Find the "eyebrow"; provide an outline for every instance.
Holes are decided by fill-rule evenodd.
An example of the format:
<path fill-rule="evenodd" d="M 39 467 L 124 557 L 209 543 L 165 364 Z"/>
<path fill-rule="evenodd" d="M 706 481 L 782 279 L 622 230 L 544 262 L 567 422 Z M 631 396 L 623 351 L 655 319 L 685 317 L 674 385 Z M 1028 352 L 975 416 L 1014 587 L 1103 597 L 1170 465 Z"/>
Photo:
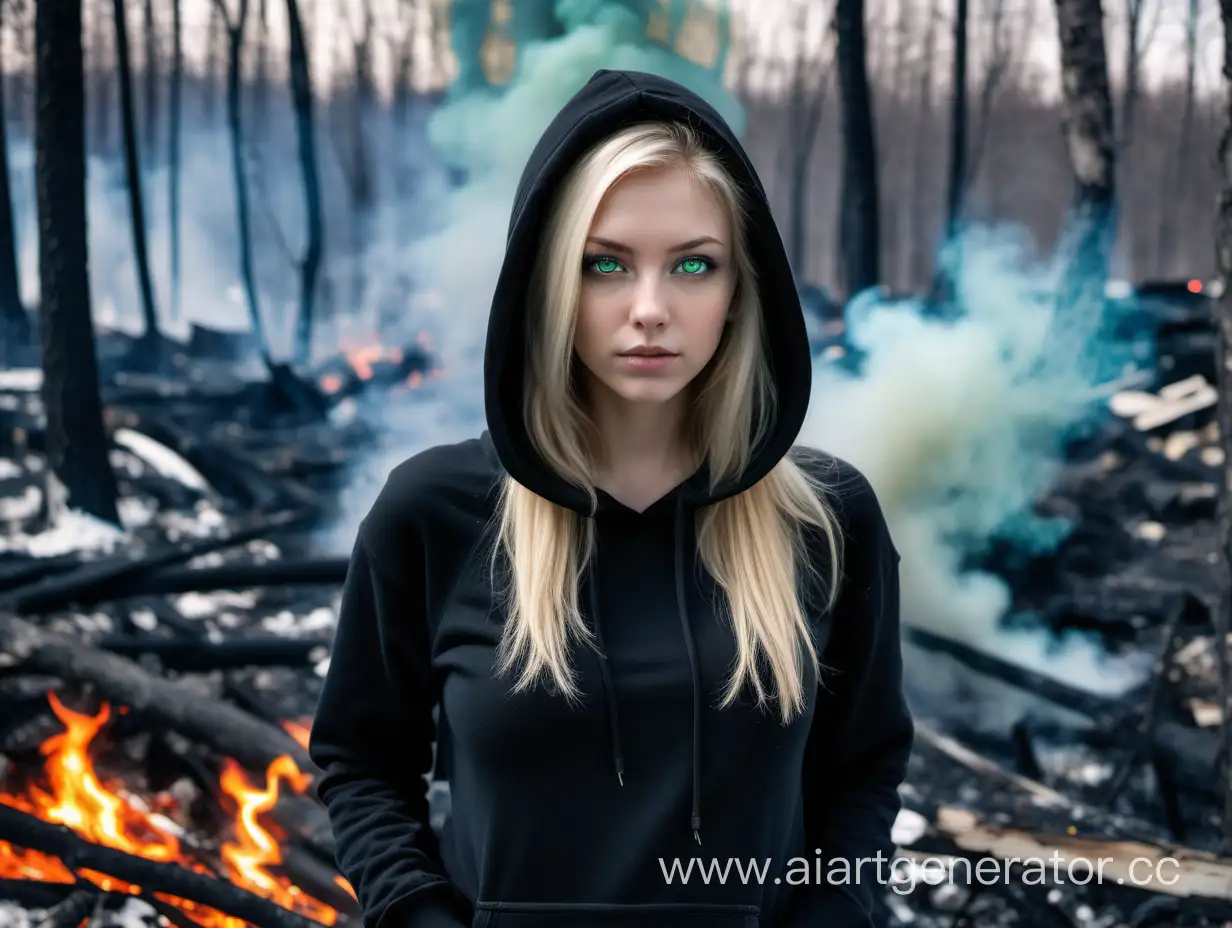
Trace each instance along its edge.
<path fill-rule="evenodd" d="M 711 236 L 702 236 L 674 246 L 670 251 L 685 251 L 708 244 L 723 245 L 719 240 Z M 620 253 L 629 254 L 634 251 L 628 246 L 616 241 L 599 237 L 591 236 L 588 241 L 599 246 Z"/>

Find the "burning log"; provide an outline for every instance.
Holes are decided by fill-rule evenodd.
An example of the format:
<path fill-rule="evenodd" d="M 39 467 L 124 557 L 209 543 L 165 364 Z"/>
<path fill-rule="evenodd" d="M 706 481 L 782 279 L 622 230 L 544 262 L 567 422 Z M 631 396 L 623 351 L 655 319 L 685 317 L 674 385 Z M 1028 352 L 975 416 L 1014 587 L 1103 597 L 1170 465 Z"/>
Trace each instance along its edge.
<path fill-rule="evenodd" d="M 0 806 L 50 827 L 64 827 L 83 843 L 88 855 L 101 848 L 215 879 L 226 877 L 237 887 L 318 924 L 337 925 L 359 912 L 352 892 L 332 866 L 296 849 L 282 833 L 268 831 L 262 820 L 285 794 L 284 786 L 299 795 L 310 790 L 311 776 L 300 771 L 289 755 L 280 755 L 265 769 L 263 786 L 253 785 L 234 759 L 200 765 L 201 795 L 179 782 L 157 793 L 149 782 L 135 792 L 103 773 L 96 763 L 94 743 L 112 717 L 108 703 L 93 715 L 76 712 L 50 694 L 50 706 L 61 725 L 40 744 L 39 754 L 44 758 L 42 774 L 11 772 L 1 779 Z M 31 882 L 16 881 L 8 897 L 44 908 L 55 903 L 51 890 L 62 885 L 61 897 L 74 888 L 86 888 L 81 876 L 107 894 L 141 896 L 174 924 L 192 928 L 241 928 L 218 910 L 205 911 L 209 897 L 179 894 L 127 879 L 125 871 L 95 866 L 28 842 L 27 836 L 13 837 L 0 816 L 0 876 L 20 876 Z M 216 829 L 219 816 L 229 823 L 230 836 L 220 841 L 196 837 L 195 828 Z M 133 757 L 115 749 L 122 726 L 112 725 L 113 749 L 98 759 Z M 198 749 L 182 746 L 176 755 L 195 762 Z M 199 803 L 198 795 L 212 797 L 214 803 Z"/>
<path fill-rule="evenodd" d="M 264 770 L 282 754 L 290 755 L 301 770 L 316 770 L 306 750 L 283 730 L 226 703 L 202 700 L 200 695 L 176 683 L 153 676 L 132 660 L 93 648 L 65 636 L 44 630 L 15 616 L 0 612 L 0 654 L 29 670 L 50 674 L 63 679 L 91 684 L 103 698 L 126 705 L 144 717 L 209 746 L 222 755 L 233 757 L 251 770 Z"/>
<path fill-rule="evenodd" d="M 85 840 L 66 826 L 50 823 L 0 802 L 0 835 L 10 844 L 62 860 L 74 872 L 88 871 L 109 876 L 146 891 L 192 902 L 266 928 L 311 928 L 320 924 L 234 885 L 172 863 L 147 859 Z"/>

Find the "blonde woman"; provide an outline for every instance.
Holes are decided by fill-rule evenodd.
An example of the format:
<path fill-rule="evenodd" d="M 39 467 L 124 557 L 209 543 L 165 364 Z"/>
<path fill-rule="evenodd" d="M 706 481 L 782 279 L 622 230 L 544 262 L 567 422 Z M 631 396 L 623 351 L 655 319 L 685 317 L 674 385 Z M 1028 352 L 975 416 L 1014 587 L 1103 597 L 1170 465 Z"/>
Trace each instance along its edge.
<path fill-rule="evenodd" d="M 880 883 L 890 877 L 891 831 L 914 731 L 902 690 L 896 553 L 873 491 L 853 466 L 794 444 L 810 396 L 810 353 L 794 281 L 762 187 L 740 145 L 717 111 L 680 85 L 645 73 L 601 71 L 563 108 L 530 158 L 516 197 L 504 263 L 492 304 L 485 361 L 487 430 L 478 438 L 421 452 L 397 467 L 359 531 L 311 743 L 343 873 L 355 889 L 369 928 L 587 928 L 839 928 L 871 925 Z M 440 832 L 428 822 L 427 774 L 450 785 L 451 811 Z"/>

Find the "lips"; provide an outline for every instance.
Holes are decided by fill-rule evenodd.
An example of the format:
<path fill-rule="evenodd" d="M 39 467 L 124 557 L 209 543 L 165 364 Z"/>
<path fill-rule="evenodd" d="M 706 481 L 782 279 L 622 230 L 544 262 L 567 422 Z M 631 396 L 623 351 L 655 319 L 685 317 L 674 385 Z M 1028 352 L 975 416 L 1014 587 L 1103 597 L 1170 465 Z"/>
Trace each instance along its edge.
<path fill-rule="evenodd" d="M 661 348 L 639 347 L 621 353 L 621 356 L 630 357 L 674 357 L 677 353 Z"/>

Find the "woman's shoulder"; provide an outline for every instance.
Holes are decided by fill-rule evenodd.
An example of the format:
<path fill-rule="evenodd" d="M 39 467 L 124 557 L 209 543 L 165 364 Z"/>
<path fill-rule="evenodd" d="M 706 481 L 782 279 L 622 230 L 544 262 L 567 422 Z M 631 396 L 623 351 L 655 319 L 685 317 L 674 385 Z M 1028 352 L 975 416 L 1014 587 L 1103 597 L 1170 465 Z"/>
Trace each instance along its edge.
<path fill-rule="evenodd" d="M 873 484 L 861 469 L 852 462 L 818 448 L 797 444 L 792 450 L 793 460 L 806 472 L 825 494 L 826 502 L 834 511 L 848 539 L 867 539 L 880 536 L 889 542 L 889 535 L 882 503 Z"/>
<path fill-rule="evenodd" d="M 365 527 L 382 535 L 413 530 L 422 533 L 442 519 L 472 521 L 486 511 L 497 482 L 497 466 L 487 443 L 480 437 L 449 443 L 434 444 L 412 453 L 391 468 L 377 497 L 364 520 Z"/>

